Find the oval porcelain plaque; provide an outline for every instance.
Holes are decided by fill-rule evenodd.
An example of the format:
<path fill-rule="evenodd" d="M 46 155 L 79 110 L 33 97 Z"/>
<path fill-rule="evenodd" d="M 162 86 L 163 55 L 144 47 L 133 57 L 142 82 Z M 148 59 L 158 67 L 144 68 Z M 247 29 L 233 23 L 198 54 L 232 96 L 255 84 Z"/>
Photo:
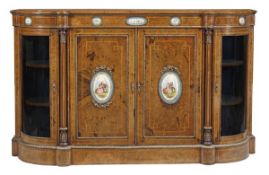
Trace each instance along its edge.
<path fill-rule="evenodd" d="M 111 76 L 112 75 L 107 72 L 102 70 L 103 71 L 99 71 L 94 74 L 90 82 L 90 92 L 93 99 L 97 104 L 104 104 L 108 103 L 111 99 L 113 94 L 114 86 L 114 84 Z"/>
<path fill-rule="evenodd" d="M 147 23 L 147 19 L 143 17 L 129 17 L 126 21 L 127 24 L 131 26 L 141 26 L 146 24 Z"/>
<path fill-rule="evenodd" d="M 180 78 L 178 73 L 174 71 L 167 71 L 163 73 L 159 81 L 159 96 L 161 97 L 162 101 L 168 104 L 175 104 L 179 99 L 182 93 L 182 82 Z"/>

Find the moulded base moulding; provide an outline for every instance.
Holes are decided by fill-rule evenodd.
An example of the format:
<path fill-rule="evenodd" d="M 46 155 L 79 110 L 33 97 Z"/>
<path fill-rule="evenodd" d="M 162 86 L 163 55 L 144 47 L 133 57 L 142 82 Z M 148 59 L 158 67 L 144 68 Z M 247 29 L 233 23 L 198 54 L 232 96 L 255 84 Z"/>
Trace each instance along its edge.
<path fill-rule="evenodd" d="M 22 160 L 26 162 L 40 164 L 51 165 L 66 166 L 74 164 L 122 164 L 133 163 L 137 164 L 166 163 L 196 163 L 209 164 L 231 162 L 242 160 L 248 157 L 249 154 L 255 152 L 255 136 L 248 136 L 246 139 L 240 142 L 231 144 L 215 145 L 206 146 L 204 145 L 179 145 L 163 146 L 159 145 L 135 146 L 64 146 L 66 147 L 58 146 L 48 146 L 34 145 L 23 142 L 20 138 L 13 138 L 12 143 L 12 151 L 13 156 L 17 156 Z"/>

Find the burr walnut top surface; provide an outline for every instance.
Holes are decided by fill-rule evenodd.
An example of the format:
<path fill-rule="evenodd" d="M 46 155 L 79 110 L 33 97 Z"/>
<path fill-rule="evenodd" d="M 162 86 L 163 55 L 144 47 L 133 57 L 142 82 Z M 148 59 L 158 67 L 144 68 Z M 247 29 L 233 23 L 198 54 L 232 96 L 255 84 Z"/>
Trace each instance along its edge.
<path fill-rule="evenodd" d="M 198 15 L 196 14 L 205 15 L 209 14 L 214 15 L 234 15 L 232 14 L 239 15 L 237 14 L 245 15 L 249 15 L 254 14 L 257 12 L 255 10 L 247 9 L 194 9 L 183 9 L 185 10 L 175 9 L 164 10 L 158 9 L 16 9 L 18 10 L 13 10 L 10 12 L 14 15 L 23 15 L 27 14 L 36 15 L 77 15 L 98 14 L 159 14 L 157 15 L 164 14 L 171 14 Z"/>

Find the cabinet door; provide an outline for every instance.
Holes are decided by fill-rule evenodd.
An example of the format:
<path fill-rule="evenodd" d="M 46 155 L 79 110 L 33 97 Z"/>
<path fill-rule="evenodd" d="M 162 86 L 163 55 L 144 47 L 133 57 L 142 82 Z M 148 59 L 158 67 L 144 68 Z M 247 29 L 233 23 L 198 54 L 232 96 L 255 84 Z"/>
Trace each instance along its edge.
<path fill-rule="evenodd" d="M 200 139 L 201 121 L 201 93 L 202 83 L 201 79 L 202 71 L 201 67 L 202 57 L 202 34 L 201 30 L 195 29 L 146 29 L 138 31 L 138 74 L 137 78 L 138 84 L 138 100 L 137 104 L 138 110 L 137 116 L 138 134 L 138 144 L 186 144 L 199 143 Z"/>
<path fill-rule="evenodd" d="M 23 140 L 27 142 L 39 144 L 56 144 L 58 136 L 57 128 L 58 124 L 58 93 L 57 89 L 58 85 L 58 65 L 58 30 L 22 29 L 15 29 L 16 53 L 15 57 L 16 73 L 15 71 L 16 81 L 16 119 L 18 126 L 15 128 L 21 128 L 22 133 L 21 134 Z M 16 131 L 17 136 L 19 131 Z"/>
<path fill-rule="evenodd" d="M 236 139 L 243 140 L 246 136 L 246 134 L 251 134 L 251 128 L 250 124 L 251 118 L 251 104 L 252 82 L 252 58 L 253 36 L 253 32 L 251 28 L 242 28 L 238 29 L 234 29 L 230 30 L 218 29 L 215 31 L 214 42 L 215 47 L 214 60 L 214 82 L 215 86 L 220 88 L 215 88 L 213 106 L 213 116 L 215 117 L 214 124 L 215 131 L 214 136 L 216 142 L 221 143 L 232 141 Z"/>
<path fill-rule="evenodd" d="M 134 31 L 127 29 L 99 29 L 77 30 L 73 29 L 70 35 L 70 43 L 71 51 L 69 59 L 70 97 L 71 137 L 72 144 L 101 145 L 124 145 L 134 143 L 133 128 L 133 103 L 134 99 L 129 85 L 133 80 L 134 75 L 133 71 L 134 37 Z"/>

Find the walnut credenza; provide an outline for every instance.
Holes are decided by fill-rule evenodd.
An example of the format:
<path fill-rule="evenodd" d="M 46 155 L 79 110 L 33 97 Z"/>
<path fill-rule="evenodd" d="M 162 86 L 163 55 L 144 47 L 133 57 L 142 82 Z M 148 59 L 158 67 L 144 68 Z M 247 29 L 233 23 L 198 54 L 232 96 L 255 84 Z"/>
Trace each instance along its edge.
<path fill-rule="evenodd" d="M 16 131 L 12 143 L 12 152 L 22 160 L 33 163 L 59 165 L 113 163 L 197 163 L 210 164 L 242 160 L 255 151 L 255 138 L 252 134 L 252 76 L 253 54 L 253 30 L 255 19 L 255 11 L 251 10 L 12 10 L 15 40 Z"/>

